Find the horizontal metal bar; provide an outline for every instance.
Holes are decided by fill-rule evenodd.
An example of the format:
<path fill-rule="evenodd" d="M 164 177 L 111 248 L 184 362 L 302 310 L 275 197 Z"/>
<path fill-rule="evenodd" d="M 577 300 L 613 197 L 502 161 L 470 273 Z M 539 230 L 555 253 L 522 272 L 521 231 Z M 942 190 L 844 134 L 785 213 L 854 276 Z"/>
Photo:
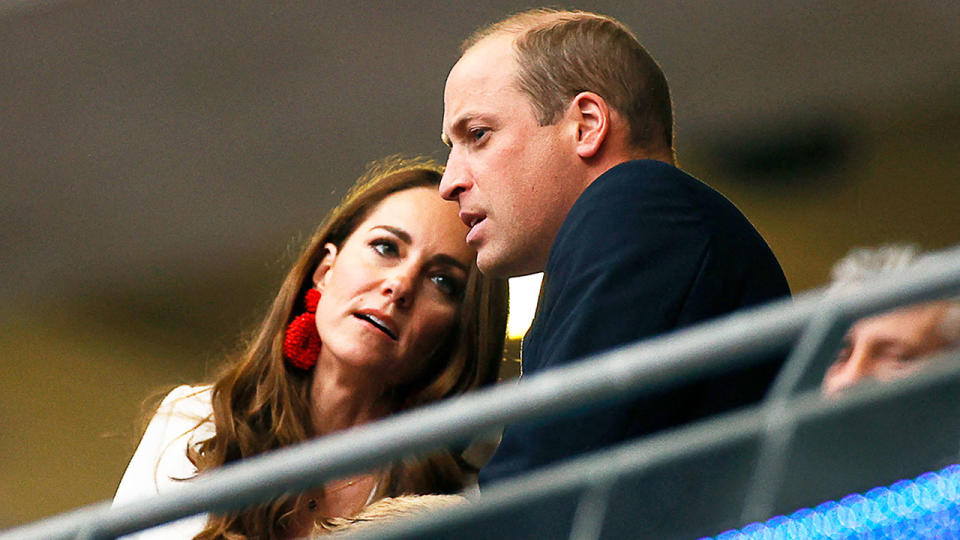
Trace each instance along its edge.
<path fill-rule="evenodd" d="M 238 462 L 204 474 L 169 493 L 108 508 L 99 506 L 48 519 L 0 534 L 0 540 L 43 537 L 68 539 L 82 532 L 93 538 L 118 536 L 198 513 L 236 510 L 285 493 L 305 490 L 342 475 L 380 465 L 402 455 L 429 450 L 505 424 L 537 418 L 547 419 L 604 401 L 635 395 L 649 390 L 675 387 L 695 377 L 730 371 L 758 361 L 764 354 L 783 348 L 794 341 L 807 322 L 829 301 L 838 315 L 854 318 L 896 306 L 960 292 L 960 248 L 953 248 L 925 265 L 865 285 L 858 291 L 824 296 L 820 291 L 741 312 L 595 356 L 589 359 L 522 379 L 515 384 L 504 384 L 318 439 Z"/>
<path fill-rule="evenodd" d="M 458 525 L 473 525 L 498 512 L 524 505 L 544 491 L 571 493 L 581 493 L 599 486 L 608 486 L 625 475 L 641 473 L 698 455 L 706 454 L 721 446 L 761 436 L 767 422 L 765 409 L 770 404 L 758 404 L 747 408 L 705 419 L 658 434 L 579 457 L 501 482 L 484 490 L 482 497 L 470 504 L 393 523 L 385 523 L 384 527 L 360 531 L 351 537 L 357 539 L 397 540 L 433 537 L 431 533 L 448 533 Z M 793 423 L 817 421 L 843 416 L 885 402 L 894 402 L 906 396 L 922 394 L 932 387 L 960 388 L 960 349 L 939 355 L 929 368 L 910 378 L 882 384 L 865 385 L 838 398 L 822 399 L 818 392 L 808 392 L 789 396 L 787 410 Z M 513 538 L 508 531 L 498 531 L 498 537 L 504 540 Z M 836 471 L 813 471 L 809 473 L 824 475 Z M 877 441 L 865 440 L 862 444 L 876 446 Z"/>

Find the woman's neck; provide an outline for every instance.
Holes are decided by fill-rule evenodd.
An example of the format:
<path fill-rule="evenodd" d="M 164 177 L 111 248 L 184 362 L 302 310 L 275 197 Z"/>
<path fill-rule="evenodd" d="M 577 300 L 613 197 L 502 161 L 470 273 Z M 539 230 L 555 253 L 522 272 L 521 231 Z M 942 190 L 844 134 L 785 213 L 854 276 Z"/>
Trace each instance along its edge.
<path fill-rule="evenodd" d="M 317 434 L 322 435 L 345 429 L 381 418 L 390 413 L 390 406 L 385 385 L 375 377 L 350 369 L 334 359 L 326 359 L 321 351 L 320 359 L 314 369 L 310 397 L 313 411 L 313 421 Z"/>

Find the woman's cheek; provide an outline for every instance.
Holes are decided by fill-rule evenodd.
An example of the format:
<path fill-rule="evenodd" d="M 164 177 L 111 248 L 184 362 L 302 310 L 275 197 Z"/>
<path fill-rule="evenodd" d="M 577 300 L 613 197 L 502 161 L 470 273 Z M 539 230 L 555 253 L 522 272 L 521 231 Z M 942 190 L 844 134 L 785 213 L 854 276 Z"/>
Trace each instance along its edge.
<path fill-rule="evenodd" d="M 418 349 L 421 354 L 428 354 L 433 352 L 436 348 L 440 346 L 454 326 L 454 319 L 457 313 L 457 309 L 439 308 L 430 314 L 425 325 L 421 330 L 421 338 L 418 344 Z"/>

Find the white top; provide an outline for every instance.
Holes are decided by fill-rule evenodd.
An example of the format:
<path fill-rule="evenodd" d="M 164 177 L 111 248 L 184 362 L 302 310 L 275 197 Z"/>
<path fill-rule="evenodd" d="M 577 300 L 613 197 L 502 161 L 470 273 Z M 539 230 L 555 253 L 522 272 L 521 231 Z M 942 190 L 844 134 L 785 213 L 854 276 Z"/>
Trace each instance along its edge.
<path fill-rule="evenodd" d="M 208 439 L 216 433 L 212 419 L 211 386 L 191 386 L 183 385 L 176 388 L 165 397 L 148 426 L 121 480 L 113 501 L 115 507 L 131 501 L 151 497 L 176 489 L 183 484 L 183 480 L 193 478 L 198 471 L 186 456 L 187 447 Z M 204 529 L 208 514 L 200 514 L 122 537 L 129 540 L 169 540 L 192 539 Z M 478 437 L 470 446 L 464 457 L 481 467 L 496 448 L 501 433 L 497 432 Z M 476 485 L 472 483 L 464 491 L 464 495 L 480 495 Z M 375 485 L 366 503 L 372 502 L 377 486 Z"/>
<path fill-rule="evenodd" d="M 196 444 L 213 436 L 215 432 L 212 419 L 211 386 L 180 386 L 169 393 L 164 399 L 147 427 L 142 439 L 121 480 L 113 501 L 113 506 L 119 506 L 131 501 L 150 497 L 176 489 L 182 484 L 182 480 L 194 477 L 198 471 L 186 456 L 187 444 Z M 136 540 L 191 539 L 202 531 L 206 523 L 207 514 L 200 514 L 123 537 Z"/>

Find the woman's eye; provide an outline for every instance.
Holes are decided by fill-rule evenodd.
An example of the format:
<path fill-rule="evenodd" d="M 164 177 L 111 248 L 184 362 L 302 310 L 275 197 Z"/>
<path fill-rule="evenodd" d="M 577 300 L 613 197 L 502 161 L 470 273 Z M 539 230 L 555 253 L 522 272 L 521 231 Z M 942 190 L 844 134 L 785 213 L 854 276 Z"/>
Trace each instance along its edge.
<path fill-rule="evenodd" d="M 920 355 L 905 353 L 895 353 L 890 355 L 891 360 L 895 363 L 900 366 L 906 366 L 910 365 L 914 363 L 924 355 Z"/>
<path fill-rule="evenodd" d="M 453 298 L 459 298 L 461 294 L 461 286 L 457 280 L 449 276 L 441 274 L 431 276 L 431 279 L 443 293 Z"/>
<path fill-rule="evenodd" d="M 399 255 L 399 250 L 397 244 L 392 241 L 384 239 L 379 239 L 371 242 L 371 246 L 379 255 L 387 257 L 394 257 Z"/>

